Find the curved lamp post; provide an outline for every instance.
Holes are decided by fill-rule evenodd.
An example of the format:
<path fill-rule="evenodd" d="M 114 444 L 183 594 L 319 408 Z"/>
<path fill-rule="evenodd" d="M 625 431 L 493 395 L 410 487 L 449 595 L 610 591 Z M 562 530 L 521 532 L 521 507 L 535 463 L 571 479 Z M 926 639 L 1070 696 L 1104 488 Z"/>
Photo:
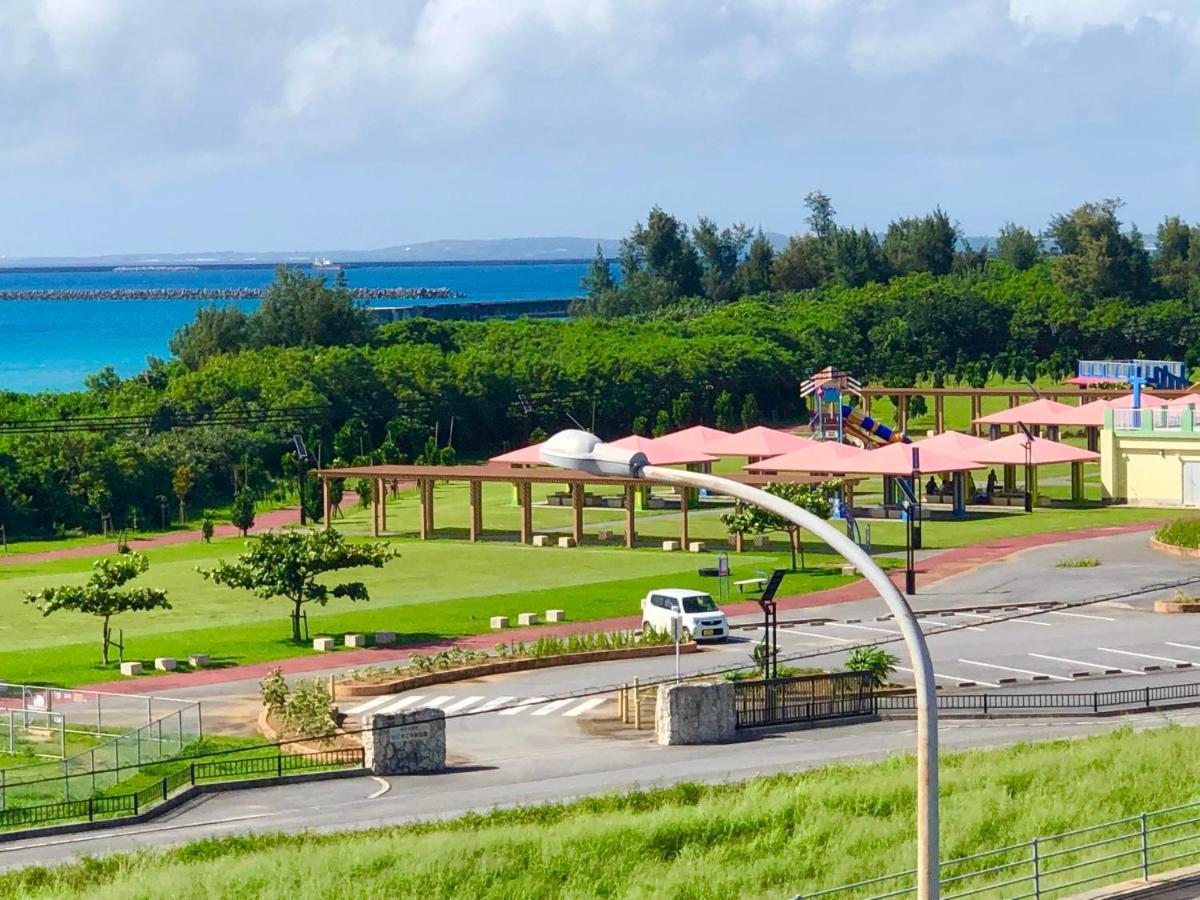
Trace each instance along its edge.
<path fill-rule="evenodd" d="M 639 478 L 682 487 L 706 489 L 756 505 L 808 530 L 854 564 L 880 595 L 895 618 L 913 662 L 917 704 L 917 814 L 917 887 L 920 900 L 936 900 L 939 894 L 937 722 L 936 689 L 931 660 L 923 634 L 907 602 L 885 573 L 863 549 L 827 522 L 800 507 L 760 489 L 710 474 L 649 465 L 646 454 L 609 446 L 583 430 L 565 430 L 553 436 L 540 447 L 541 460 L 547 464 L 603 475 Z"/>

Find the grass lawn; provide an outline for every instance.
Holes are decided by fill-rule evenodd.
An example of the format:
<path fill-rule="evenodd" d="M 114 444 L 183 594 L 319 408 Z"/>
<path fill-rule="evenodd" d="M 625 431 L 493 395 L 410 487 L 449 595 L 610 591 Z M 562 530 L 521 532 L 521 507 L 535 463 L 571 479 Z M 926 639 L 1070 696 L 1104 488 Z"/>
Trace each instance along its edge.
<path fill-rule="evenodd" d="M 347 895 L 445 897 L 662 897 L 695 898 L 779 897 L 895 872 L 911 866 L 914 856 L 914 764 L 910 757 L 880 763 L 834 766 L 729 785 L 686 784 L 671 788 L 468 816 L 440 823 L 339 834 L 279 834 L 208 839 L 175 848 L 103 857 L 65 866 L 26 869 L 0 875 L 0 895 L 35 898 L 170 896 L 338 897 Z M 1195 756 L 1200 736 L 1194 729 L 1169 727 L 1140 733 L 1123 730 L 1105 736 L 945 755 L 942 760 L 942 857 L 953 858 L 1200 798 L 1200 769 L 1178 763 Z"/>

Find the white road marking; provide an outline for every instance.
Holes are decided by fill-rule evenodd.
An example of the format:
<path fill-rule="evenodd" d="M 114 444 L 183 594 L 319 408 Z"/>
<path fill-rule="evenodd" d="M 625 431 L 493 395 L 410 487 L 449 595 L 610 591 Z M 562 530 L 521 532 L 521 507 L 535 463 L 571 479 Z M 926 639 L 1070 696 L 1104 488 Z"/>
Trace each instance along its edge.
<path fill-rule="evenodd" d="M 519 714 L 532 705 L 536 705 L 548 701 L 547 697 L 536 697 L 525 699 L 512 708 L 501 710 L 499 715 L 515 715 Z"/>
<path fill-rule="evenodd" d="M 1048 614 L 1053 615 L 1089 619 L 1110 622 L 1116 621 L 1114 618 L 1101 616 L 1060 611 L 1049 611 Z"/>
<path fill-rule="evenodd" d="M 1090 667 L 1094 669 L 1105 669 L 1114 668 L 1129 674 L 1142 675 L 1147 674 L 1141 671 L 1123 668 L 1093 661 L 1086 661 L 1031 652 L 1028 655 L 1038 658 L 1067 663 L 1073 665 L 1077 665 Z"/>
<path fill-rule="evenodd" d="M 358 715 L 370 711 L 376 707 L 393 701 L 393 695 L 386 695 L 375 698 L 351 708 L 346 711 L 346 715 Z"/>
<path fill-rule="evenodd" d="M 444 695 L 442 696 L 436 697 L 429 701 L 418 706 L 417 709 L 435 709 L 446 703 L 455 699 L 453 695 Z"/>
<path fill-rule="evenodd" d="M 1102 647 L 1096 648 L 1101 651 L 1135 657 L 1139 657 L 1147 659 L 1178 664 L 1191 664 L 1192 660 L 1187 660 L 1165 657 L 1110 648 Z"/>
<path fill-rule="evenodd" d="M 966 664 L 973 665 L 1034 676 L 1039 676 L 1061 681 L 1071 681 L 1072 679 L 1067 677 L 1002 665 L 964 659 L 960 658 L 958 662 Z"/>
<path fill-rule="evenodd" d="M 383 779 L 377 776 L 371 776 L 372 779 L 382 786 L 376 791 L 368 796 L 367 800 L 375 799 L 387 793 L 390 789 L 390 783 Z"/>
<path fill-rule="evenodd" d="M 1166 645 L 1184 649 L 1196 650 L 1200 651 L 1200 646 L 1193 645 L 1168 641 L 1165 641 Z"/>
<path fill-rule="evenodd" d="M 198 828 L 215 825 L 220 825 L 275 816 L 278 813 L 266 812 L 195 822 L 188 822 L 177 824 L 162 825 L 136 830 L 123 830 L 117 833 L 121 837 L 175 830 Z M 107 830 L 81 836 L 40 842 L 5 845 L 0 845 L 0 853 L 19 851 L 25 849 L 82 843 L 113 838 L 114 832 Z"/>
<path fill-rule="evenodd" d="M 567 717 L 577 717 L 607 702 L 608 697 L 595 697 L 587 700 L 573 708 L 564 712 L 563 715 Z"/>
<path fill-rule="evenodd" d="M 539 709 L 532 712 L 531 716 L 546 716 L 574 702 L 575 698 L 567 698 L 551 702 Z"/>
<path fill-rule="evenodd" d="M 988 687 L 999 688 L 1000 684 L 986 682 L 970 676 L 956 676 L 941 674 L 934 672 L 935 677 L 954 682 L 972 681 L 976 684 Z M 914 674 L 912 669 L 901 666 L 894 667 L 899 670 Z"/>
<path fill-rule="evenodd" d="M 833 622 L 827 622 L 825 627 L 836 627 L 875 632 L 897 635 L 902 633 L 897 629 L 889 629 L 863 625 Z"/>
<path fill-rule="evenodd" d="M 802 631 L 798 631 L 794 629 L 779 629 L 778 634 L 784 635 L 805 636 L 841 643 L 850 644 L 858 643 L 855 640 L 840 638 L 828 635 Z"/>
<path fill-rule="evenodd" d="M 400 711 L 415 703 L 424 699 L 424 695 L 414 695 L 402 699 L 377 711 L 380 713 L 392 713 Z"/>
<path fill-rule="evenodd" d="M 473 712 L 477 713 L 489 711 L 517 699 L 516 697 L 510 696 L 502 696 L 493 699 L 483 704 Z"/>
<path fill-rule="evenodd" d="M 1002 624 L 1004 623 L 1030 625 L 1040 627 L 1054 627 L 1048 623 L 1034 621 L 1030 619 L 1018 618 L 1008 618 L 990 615 L 979 614 L 963 612 L 959 612 L 957 615 L 980 619 L 993 623 Z"/>
<path fill-rule="evenodd" d="M 470 696 L 445 707 L 444 712 L 448 715 L 462 710 L 480 701 L 486 699 L 482 696 Z"/>

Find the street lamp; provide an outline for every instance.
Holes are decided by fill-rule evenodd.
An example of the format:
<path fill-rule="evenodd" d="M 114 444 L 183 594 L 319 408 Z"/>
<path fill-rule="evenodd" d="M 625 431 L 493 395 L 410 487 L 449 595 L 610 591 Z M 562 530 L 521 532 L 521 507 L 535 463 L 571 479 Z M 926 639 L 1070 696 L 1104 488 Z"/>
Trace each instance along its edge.
<path fill-rule="evenodd" d="M 602 475 L 635 478 L 682 487 L 705 489 L 751 503 L 810 531 L 852 563 L 874 587 L 895 618 L 913 662 L 917 707 L 917 888 L 919 900 L 936 900 L 939 894 L 938 814 L 938 743 L 936 689 L 931 660 L 924 636 L 910 607 L 886 574 L 862 548 L 829 523 L 796 505 L 757 488 L 714 475 L 649 465 L 645 454 L 608 446 L 595 436 L 582 430 L 563 430 L 541 445 L 540 459 L 547 464 Z"/>
<path fill-rule="evenodd" d="M 1024 423 L 1017 422 L 1026 439 L 1023 445 L 1025 453 L 1025 489 L 1024 508 L 1027 513 L 1032 513 L 1034 508 L 1034 501 L 1032 489 L 1033 485 L 1033 475 L 1032 454 L 1034 439 L 1033 435 Z"/>

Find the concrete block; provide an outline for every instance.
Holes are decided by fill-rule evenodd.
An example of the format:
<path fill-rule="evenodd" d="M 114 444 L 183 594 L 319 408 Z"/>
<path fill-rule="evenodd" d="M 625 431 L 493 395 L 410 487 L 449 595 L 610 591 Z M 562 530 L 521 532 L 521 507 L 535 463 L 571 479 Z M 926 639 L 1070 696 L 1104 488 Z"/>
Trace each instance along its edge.
<path fill-rule="evenodd" d="M 498 630 L 509 627 L 509 619 L 505 616 L 494 616 L 489 619 L 491 629 Z"/>
<path fill-rule="evenodd" d="M 1051 676 L 1047 675 L 1035 675 L 1031 677 L 1033 681 L 1049 681 Z"/>
<path fill-rule="evenodd" d="M 188 658 L 189 666 L 195 669 L 202 668 L 206 668 L 210 663 L 210 658 L 208 654 L 191 654 Z"/>
<path fill-rule="evenodd" d="M 367 638 L 366 634 L 360 633 L 347 633 L 344 638 L 344 644 L 346 647 L 363 648 L 367 647 Z"/>
<path fill-rule="evenodd" d="M 576 542 L 573 536 L 562 536 L 558 538 L 558 546 L 561 548 L 571 548 L 576 546 Z"/>
<path fill-rule="evenodd" d="M 1105 670 L 1104 674 L 1109 675 L 1113 675 L 1122 674 L 1122 670 L 1117 668 L 1109 668 Z"/>
<path fill-rule="evenodd" d="M 848 619 L 844 620 L 844 624 L 859 624 L 861 621 L 861 619 L 853 618 L 855 619 Z"/>
<path fill-rule="evenodd" d="M 321 638 L 317 638 L 313 640 L 313 649 L 319 652 L 329 652 L 335 650 L 335 642 L 333 638 L 329 637 L 325 637 Z"/>
<path fill-rule="evenodd" d="M 160 657 L 155 659 L 154 664 L 155 669 L 161 671 L 175 671 L 177 663 L 175 658 L 167 657 Z"/>
<path fill-rule="evenodd" d="M 689 542 L 688 547 L 689 552 L 696 553 L 703 553 L 705 550 L 705 543 L 698 541 L 692 541 L 694 542 Z"/>
<path fill-rule="evenodd" d="M 538 624 L 539 619 L 537 613 L 527 612 L 518 614 L 518 624 L 522 626 L 529 626 Z"/>
<path fill-rule="evenodd" d="M 957 687 L 963 688 L 964 687 L 975 687 L 977 682 L 971 681 L 961 681 L 957 683 Z"/>
<path fill-rule="evenodd" d="M 1017 683 L 1018 679 L 1014 677 L 1007 677 L 1003 678 L 999 678 L 998 681 L 999 684 L 1013 684 Z"/>
<path fill-rule="evenodd" d="M 545 547 L 549 546 L 550 537 L 546 535 L 534 535 L 532 539 L 533 546 L 538 547 Z"/>
<path fill-rule="evenodd" d="M 680 551 L 680 542 L 675 540 L 664 540 L 662 543 L 662 550 L 669 552 Z"/>
<path fill-rule="evenodd" d="M 141 675 L 143 670 L 143 666 L 141 662 L 121 662 L 120 669 L 122 675 L 131 677 Z"/>
<path fill-rule="evenodd" d="M 374 642 L 376 646 L 386 646 L 395 644 L 396 640 L 396 633 L 391 631 L 379 631 L 374 634 Z"/>
<path fill-rule="evenodd" d="M 565 611 L 560 609 L 551 609 L 546 611 L 546 621 L 549 623 L 554 623 L 563 622 L 566 620 Z"/>
<path fill-rule="evenodd" d="M 1185 662 L 1181 663 L 1177 663 L 1175 666 L 1176 669 L 1185 669 L 1190 668 L 1194 665 L 1189 662 Z"/>
<path fill-rule="evenodd" d="M 715 684 L 667 684 L 659 686 L 656 703 L 656 736 L 658 744 L 665 745 L 723 743 L 735 739 L 736 717 L 733 683 L 720 682 Z"/>
<path fill-rule="evenodd" d="M 843 564 L 840 569 L 842 576 L 853 576 L 859 573 L 858 572 L 857 567 L 852 564 Z"/>
<path fill-rule="evenodd" d="M 1161 670 L 1161 666 L 1157 665 L 1146 665 L 1141 668 L 1145 672 L 1153 672 Z"/>
<path fill-rule="evenodd" d="M 368 715 L 364 717 L 361 737 L 363 744 L 365 765 L 377 775 L 393 775 L 439 771 L 445 768 L 446 759 L 445 736 L 445 713 L 437 709 L 422 709 L 411 712 Z"/>
<path fill-rule="evenodd" d="M 1081 678 L 1090 677 L 1091 675 L 1090 671 L 1080 671 L 1074 672 L 1071 675 L 1072 678 Z"/>

